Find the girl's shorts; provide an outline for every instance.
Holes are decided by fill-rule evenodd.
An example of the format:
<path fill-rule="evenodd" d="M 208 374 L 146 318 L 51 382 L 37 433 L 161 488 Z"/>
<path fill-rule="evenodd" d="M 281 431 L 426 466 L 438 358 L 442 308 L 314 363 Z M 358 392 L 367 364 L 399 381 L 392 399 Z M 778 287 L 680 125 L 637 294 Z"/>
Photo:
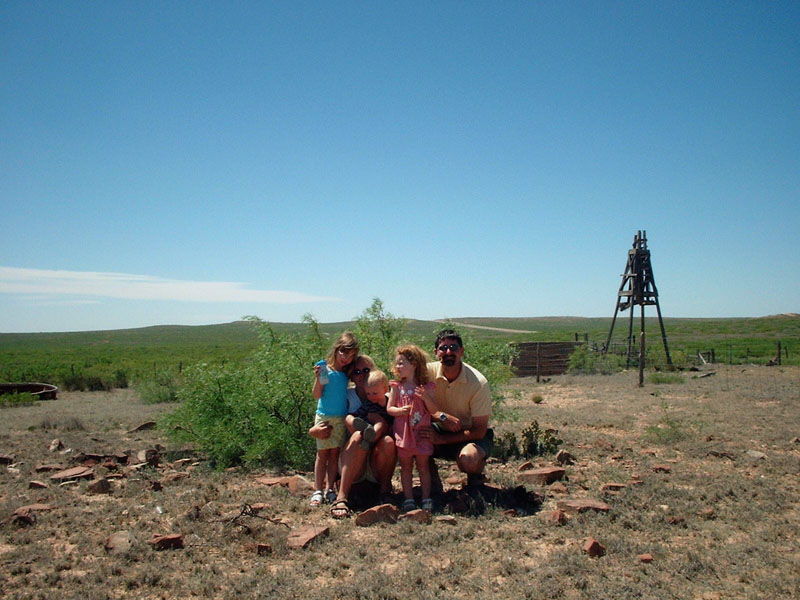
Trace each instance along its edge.
<path fill-rule="evenodd" d="M 332 427 L 331 435 L 326 439 L 316 439 L 316 446 L 317 450 L 322 450 L 326 449 L 339 448 L 344 445 L 347 433 L 344 416 L 327 416 L 315 414 L 315 420 L 314 424 L 317 425 L 326 422 Z"/>

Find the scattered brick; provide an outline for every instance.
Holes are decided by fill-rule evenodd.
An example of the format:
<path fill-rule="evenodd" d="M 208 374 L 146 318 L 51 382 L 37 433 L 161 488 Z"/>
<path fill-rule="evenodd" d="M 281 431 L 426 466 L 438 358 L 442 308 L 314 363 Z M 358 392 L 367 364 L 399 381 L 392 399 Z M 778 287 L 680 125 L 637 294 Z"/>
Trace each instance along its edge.
<path fill-rule="evenodd" d="M 37 472 L 56 471 L 60 471 L 64 469 L 63 465 L 51 463 L 52 464 L 39 464 L 35 465 L 34 470 Z"/>
<path fill-rule="evenodd" d="M 49 511 L 57 508 L 53 505 L 39 503 L 35 503 L 30 505 L 26 505 L 18 508 L 14 511 L 13 516 L 17 517 L 26 518 L 32 516 L 35 522 L 35 513 L 45 511 Z"/>
<path fill-rule="evenodd" d="M 138 426 L 126 432 L 130 434 L 137 432 L 150 430 L 154 429 L 156 425 L 156 421 L 146 421 Z"/>
<path fill-rule="evenodd" d="M 31 480 L 28 485 L 29 489 L 45 489 L 49 487 L 46 483 L 36 480 Z"/>
<path fill-rule="evenodd" d="M 260 477 L 255 480 L 258 483 L 269 486 L 280 485 L 286 487 L 288 487 L 290 477 L 276 477 L 268 476 L 266 477 Z"/>
<path fill-rule="evenodd" d="M 531 461 L 525 461 L 524 463 L 520 465 L 518 470 L 523 471 L 527 470 L 532 469 L 534 465 Z"/>
<path fill-rule="evenodd" d="M 182 479 L 189 477 L 188 473 L 182 472 L 173 472 L 164 476 L 161 483 L 170 483 Z"/>
<path fill-rule="evenodd" d="M 8 455 L 0 455 L 0 465 L 9 465 L 14 463 L 14 460 L 12 456 Z"/>
<path fill-rule="evenodd" d="M 602 556 L 606 553 L 605 547 L 600 544 L 595 538 L 589 537 L 584 541 L 583 550 L 588 555 L 592 558 Z"/>
<path fill-rule="evenodd" d="M 400 514 L 399 509 L 391 504 L 383 504 L 369 509 L 358 514 L 355 520 L 355 525 L 364 527 L 369 526 L 381 522 L 390 523 L 396 523 Z"/>
<path fill-rule="evenodd" d="M 94 494 L 107 494 L 111 492 L 111 485 L 107 478 L 102 478 L 91 482 L 87 487 L 87 492 Z"/>
<path fill-rule="evenodd" d="M 112 555 L 123 554 L 127 552 L 135 545 L 137 541 L 134 535 L 128 531 L 120 531 L 112 534 L 107 537 L 104 542 L 104 547 L 105 551 Z"/>
<path fill-rule="evenodd" d="M 272 548 L 270 544 L 266 543 L 249 543 L 245 545 L 245 549 L 261 556 L 268 555 L 272 553 Z"/>
<path fill-rule="evenodd" d="M 305 548 L 313 541 L 329 535 L 329 527 L 320 527 L 310 526 L 290 531 L 287 541 L 287 547 L 296 549 Z"/>
<path fill-rule="evenodd" d="M 559 464 L 566 465 L 572 465 L 575 461 L 573 456 L 568 451 L 561 449 L 556 455 L 556 460 Z"/>
<path fill-rule="evenodd" d="M 72 468 L 60 471 L 50 476 L 51 479 L 57 481 L 64 481 L 80 479 L 84 478 L 89 479 L 93 478 L 94 474 L 92 469 L 84 466 L 77 466 Z"/>
<path fill-rule="evenodd" d="M 158 450 L 154 448 L 147 448 L 149 449 L 142 450 L 137 453 L 137 459 L 139 463 L 146 463 L 154 467 L 158 466 L 160 461 L 160 454 Z"/>
<path fill-rule="evenodd" d="M 532 469 L 518 473 L 517 477 L 521 482 L 539 485 L 547 485 L 563 478 L 566 472 L 565 469 L 558 467 L 542 467 L 544 468 Z"/>
<path fill-rule="evenodd" d="M 566 514 L 563 510 L 557 509 L 550 512 L 546 514 L 546 523 L 553 525 L 562 525 L 566 524 L 568 519 Z"/>
<path fill-rule="evenodd" d="M 561 482 L 556 482 L 548 487 L 548 492 L 555 494 L 568 494 L 569 491 L 566 485 Z"/>
<path fill-rule="evenodd" d="M 641 554 L 637 557 L 640 562 L 645 563 L 649 563 L 653 562 L 653 556 L 648 553 L 644 553 L 646 554 Z"/>
<path fill-rule="evenodd" d="M 669 465 L 663 464 L 658 464 L 660 465 L 655 465 L 652 467 L 652 471 L 654 472 L 669 473 L 671 472 L 671 468 Z"/>
<path fill-rule="evenodd" d="M 307 495 L 309 493 L 314 491 L 314 485 L 309 480 L 302 476 L 298 475 L 295 475 L 289 478 L 288 485 L 289 491 L 293 494 L 303 496 Z"/>
<path fill-rule="evenodd" d="M 675 516 L 670 516 L 667 520 L 668 524 L 675 525 L 680 524 L 685 522 L 685 520 L 683 517 Z"/>
<path fill-rule="evenodd" d="M 426 510 L 421 509 L 417 509 L 399 515 L 398 520 L 408 520 L 423 524 L 430 524 L 432 521 L 432 516 L 430 512 Z"/>
<path fill-rule="evenodd" d="M 454 486 L 459 485 L 463 486 L 467 480 L 465 476 L 459 475 L 451 475 L 445 479 L 445 483 L 449 484 Z"/>
<path fill-rule="evenodd" d="M 627 487 L 626 484 L 613 482 L 609 482 L 602 485 L 601 487 L 601 491 L 608 492 L 617 492 Z"/>
<path fill-rule="evenodd" d="M 65 447 L 64 446 L 61 440 L 57 438 L 52 440 L 49 446 L 49 452 L 56 452 L 61 450 Z"/>
<path fill-rule="evenodd" d="M 714 507 L 708 507 L 699 511 L 698 516 L 708 520 L 714 519 L 716 515 Z"/>
<path fill-rule="evenodd" d="M 183 537 L 181 534 L 166 534 L 168 535 L 153 534 L 152 538 L 147 542 L 156 550 L 179 549 L 184 548 Z"/>
<path fill-rule="evenodd" d="M 434 518 L 437 523 L 445 524 L 453 526 L 457 525 L 457 520 L 454 516 L 450 515 L 441 515 Z"/>
<path fill-rule="evenodd" d="M 574 499 L 558 501 L 557 508 L 569 514 L 578 514 L 593 510 L 599 512 L 607 512 L 611 509 L 608 504 L 589 498 L 585 498 L 581 499 Z"/>

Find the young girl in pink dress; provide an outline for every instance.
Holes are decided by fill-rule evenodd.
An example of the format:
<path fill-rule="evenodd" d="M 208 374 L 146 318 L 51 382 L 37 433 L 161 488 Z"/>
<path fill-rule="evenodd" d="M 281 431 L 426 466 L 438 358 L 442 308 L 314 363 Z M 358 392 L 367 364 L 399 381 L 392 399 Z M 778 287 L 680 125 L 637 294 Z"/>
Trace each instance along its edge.
<path fill-rule="evenodd" d="M 405 500 L 402 506 L 404 512 L 415 509 L 416 505 L 413 498 L 413 469 L 415 461 L 419 475 L 422 491 L 422 509 L 432 510 L 430 462 L 430 457 L 433 453 L 433 445 L 430 438 L 422 438 L 417 434 L 420 428 L 430 428 L 431 413 L 438 411 L 433 400 L 434 383 L 430 381 L 427 366 L 429 359 L 422 349 L 414 345 L 403 345 L 397 348 L 393 371 L 399 380 L 390 382 L 390 389 L 386 412 L 394 418 L 393 427 L 396 447 L 401 469 L 401 481 Z"/>

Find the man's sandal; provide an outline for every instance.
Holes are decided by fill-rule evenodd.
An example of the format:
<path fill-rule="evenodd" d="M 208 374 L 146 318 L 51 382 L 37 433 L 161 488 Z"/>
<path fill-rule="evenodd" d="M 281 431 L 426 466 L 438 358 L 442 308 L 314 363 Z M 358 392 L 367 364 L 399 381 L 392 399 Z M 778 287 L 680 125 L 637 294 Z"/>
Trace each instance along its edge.
<path fill-rule="evenodd" d="M 331 517 L 335 519 L 342 519 L 351 517 L 352 513 L 348 503 L 347 499 L 340 499 L 342 500 L 337 500 L 332 503 L 330 509 Z"/>
<path fill-rule="evenodd" d="M 362 439 L 360 443 L 361 449 L 368 450 L 371 444 L 376 439 L 377 434 L 372 424 L 360 417 L 355 417 L 353 420 L 353 425 L 354 429 L 362 433 Z"/>
<path fill-rule="evenodd" d="M 316 490 L 312 495 L 308 506 L 315 507 L 320 507 L 324 500 L 323 490 Z"/>

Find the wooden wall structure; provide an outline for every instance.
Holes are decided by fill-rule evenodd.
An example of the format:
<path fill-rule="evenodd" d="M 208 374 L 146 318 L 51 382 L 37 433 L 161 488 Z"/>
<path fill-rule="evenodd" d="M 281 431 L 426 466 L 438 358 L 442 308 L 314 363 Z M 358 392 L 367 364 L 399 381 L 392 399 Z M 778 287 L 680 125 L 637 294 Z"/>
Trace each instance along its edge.
<path fill-rule="evenodd" d="M 570 354 L 580 345 L 585 342 L 570 342 L 523 342 L 515 344 L 519 351 L 517 358 L 512 362 L 511 367 L 517 377 L 544 376 L 563 374 L 567 369 Z"/>

